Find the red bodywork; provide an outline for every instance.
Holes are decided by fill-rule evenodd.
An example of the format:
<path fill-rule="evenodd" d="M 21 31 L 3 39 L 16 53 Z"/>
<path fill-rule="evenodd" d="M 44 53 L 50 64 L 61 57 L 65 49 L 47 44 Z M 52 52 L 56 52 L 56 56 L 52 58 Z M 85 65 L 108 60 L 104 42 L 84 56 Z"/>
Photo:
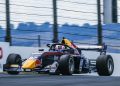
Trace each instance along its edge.
<path fill-rule="evenodd" d="M 47 57 L 47 56 L 51 56 L 55 55 L 56 56 L 60 56 L 64 54 L 61 52 L 46 52 L 41 55 Z"/>

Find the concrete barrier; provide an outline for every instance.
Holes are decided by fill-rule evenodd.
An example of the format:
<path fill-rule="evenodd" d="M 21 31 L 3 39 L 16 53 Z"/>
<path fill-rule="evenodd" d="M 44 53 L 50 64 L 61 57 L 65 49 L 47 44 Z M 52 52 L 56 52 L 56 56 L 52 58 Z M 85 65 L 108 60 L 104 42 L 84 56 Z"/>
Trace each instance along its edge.
<path fill-rule="evenodd" d="M 6 62 L 6 58 L 8 55 L 10 51 L 9 52 L 9 47 L 10 47 L 8 43 L 4 42 L 0 42 L 0 48 L 2 49 L 3 53 L 2 59 L 0 59 L 0 72 L 2 72 L 3 66 L 2 65 Z"/>

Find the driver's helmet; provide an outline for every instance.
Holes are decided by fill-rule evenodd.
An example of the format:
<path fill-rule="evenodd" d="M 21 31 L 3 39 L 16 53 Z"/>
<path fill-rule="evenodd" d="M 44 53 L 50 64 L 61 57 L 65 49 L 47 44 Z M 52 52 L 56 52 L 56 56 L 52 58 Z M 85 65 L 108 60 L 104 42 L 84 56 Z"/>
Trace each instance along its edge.
<path fill-rule="evenodd" d="M 55 50 L 61 50 L 65 49 L 65 46 L 61 45 L 56 45 L 55 48 Z"/>

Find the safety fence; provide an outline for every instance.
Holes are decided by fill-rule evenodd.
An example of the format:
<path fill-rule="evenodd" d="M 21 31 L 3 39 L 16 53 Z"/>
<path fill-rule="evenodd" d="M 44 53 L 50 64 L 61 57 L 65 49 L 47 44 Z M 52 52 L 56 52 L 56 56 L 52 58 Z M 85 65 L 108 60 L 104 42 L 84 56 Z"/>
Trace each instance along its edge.
<path fill-rule="evenodd" d="M 10 13 L 11 33 L 11 43 L 12 45 L 29 46 L 42 46 L 53 41 L 53 15 L 53 0 L 21 0 L 23 1 L 17 0 L 10 0 Z M 89 0 L 91 1 L 85 0 L 57 0 L 57 13 L 58 33 L 58 37 L 59 41 L 63 38 L 61 37 L 65 37 L 73 41 L 78 44 L 97 44 L 98 42 L 98 37 L 97 26 L 98 22 L 97 13 L 97 0 Z M 103 42 L 104 42 L 109 46 L 112 48 L 117 48 L 117 50 L 120 46 L 120 38 L 118 37 L 120 33 L 119 34 L 120 30 L 118 29 L 112 29 L 115 28 L 112 24 L 111 26 L 103 25 Z M 6 26 L 6 19 L 5 4 L 5 0 L 0 0 L 0 29 L 0 41 L 4 41 L 5 39 L 6 34 L 5 30 Z M 102 25 L 103 23 L 103 0 L 101 0 L 101 7 Z M 119 4 L 118 5 L 118 22 L 120 18 L 119 11 Z M 119 2 L 120 4 L 120 0 L 118 0 L 118 4 Z M 113 28 L 110 27 L 113 26 Z"/>

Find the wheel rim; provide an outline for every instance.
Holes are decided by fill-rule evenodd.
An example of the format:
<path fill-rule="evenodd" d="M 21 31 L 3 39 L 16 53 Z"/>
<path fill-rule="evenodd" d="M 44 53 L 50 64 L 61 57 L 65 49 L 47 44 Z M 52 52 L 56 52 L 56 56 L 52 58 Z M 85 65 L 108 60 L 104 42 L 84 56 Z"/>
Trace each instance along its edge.
<path fill-rule="evenodd" d="M 112 59 L 108 59 L 108 66 L 107 64 L 109 72 L 112 72 L 113 70 L 113 63 Z"/>
<path fill-rule="evenodd" d="M 69 69 L 70 73 L 73 73 L 74 69 L 74 61 L 71 57 L 69 60 Z"/>

